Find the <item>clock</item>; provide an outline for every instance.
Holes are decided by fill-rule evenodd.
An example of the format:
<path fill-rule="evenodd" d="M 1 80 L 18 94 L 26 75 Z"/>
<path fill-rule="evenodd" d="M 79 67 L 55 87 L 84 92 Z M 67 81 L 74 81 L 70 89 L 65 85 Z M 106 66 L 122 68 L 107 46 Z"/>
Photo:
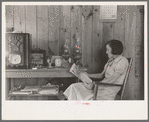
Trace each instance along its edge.
<path fill-rule="evenodd" d="M 28 41 L 29 34 L 23 33 L 6 33 L 6 68 L 9 69 L 25 69 L 29 68 L 29 39 Z"/>
<path fill-rule="evenodd" d="M 20 64 L 21 62 L 21 55 L 17 54 L 10 54 L 8 59 L 10 63 L 16 65 L 16 64 Z"/>

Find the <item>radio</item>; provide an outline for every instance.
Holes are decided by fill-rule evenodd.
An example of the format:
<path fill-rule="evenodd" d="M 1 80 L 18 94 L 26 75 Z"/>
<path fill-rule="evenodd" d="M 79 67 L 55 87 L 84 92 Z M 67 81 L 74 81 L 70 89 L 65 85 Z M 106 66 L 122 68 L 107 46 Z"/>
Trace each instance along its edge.
<path fill-rule="evenodd" d="M 29 67 L 29 51 L 30 53 L 29 48 L 29 34 L 25 33 L 6 33 L 6 69 L 28 69 Z"/>

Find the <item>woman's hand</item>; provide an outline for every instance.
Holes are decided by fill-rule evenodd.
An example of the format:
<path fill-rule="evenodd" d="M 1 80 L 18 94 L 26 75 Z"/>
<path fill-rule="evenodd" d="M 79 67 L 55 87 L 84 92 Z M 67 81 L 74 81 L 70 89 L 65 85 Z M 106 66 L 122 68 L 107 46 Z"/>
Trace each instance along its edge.
<path fill-rule="evenodd" d="M 94 77 L 97 78 L 102 78 L 100 74 L 98 74 Z"/>
<path fill-rule="evenodd" d="M 88 76 L 88 73 L 87 72 L 83 72 L 84 74 Z"/>
<path fill-rule="evenodd" d="M 83 82 L 85 87 L 88 89 L 92 90 L 94 87 L 94 83 L 87 83 Z"/>
<path fill-rule="evenodd" d="M 97 74 L 89 74 L 87 75 L 91 78 L 102 78 L 101 74 L 99 73 Z"/>
<path fill-rule="evenodd" d="M 91 83 L 93 81 L 87 76 L 89 75 L 85 72 L 81 72 L 80 75 L 80 79 L 84 82 Z"/>

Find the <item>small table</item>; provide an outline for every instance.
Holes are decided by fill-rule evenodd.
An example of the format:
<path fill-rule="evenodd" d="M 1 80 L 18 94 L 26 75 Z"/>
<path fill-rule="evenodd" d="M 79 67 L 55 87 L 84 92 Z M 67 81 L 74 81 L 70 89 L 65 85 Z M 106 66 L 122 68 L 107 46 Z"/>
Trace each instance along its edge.
<path fill-rule="evenodd" d="M 68 78 L 73 77 L 71 78 L 76 77 L 71 73 L 69 71 L 70 67 L 68 68 L 58 68 L 54 67 L 56 68 L 49 68 L 51 69 L 46 68 L 36 69 L 38 70 L 28 69 L 7 69 L 6 72 L 6 99 L 8 99 L 10 88 L 11 90 L 14 86 L 14 79 L 17 78 Z M 87 71 L 87 69 L 82 67 L 82 68 L 79 69 L 82 71 Z M 76 78 L 76 82 L 78 82 L 78 78 Z M 12 94 L 11 95 L 12 97 Z"/>

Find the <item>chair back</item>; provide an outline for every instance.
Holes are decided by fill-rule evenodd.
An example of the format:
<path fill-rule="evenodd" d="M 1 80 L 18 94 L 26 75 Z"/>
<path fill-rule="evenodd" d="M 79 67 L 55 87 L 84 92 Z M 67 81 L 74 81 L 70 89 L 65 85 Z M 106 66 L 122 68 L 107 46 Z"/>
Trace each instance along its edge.
<path fill-rule="evenodd" d="M 132 63 L 132 58 L 127 58 L 129 63 L 129 64 L 125 77 L 122 87 L 119 93 L 118 94 L 120 93 L 120 100 L 124 99 L 123 98 L 126 85 L 130 71 Z"/>

